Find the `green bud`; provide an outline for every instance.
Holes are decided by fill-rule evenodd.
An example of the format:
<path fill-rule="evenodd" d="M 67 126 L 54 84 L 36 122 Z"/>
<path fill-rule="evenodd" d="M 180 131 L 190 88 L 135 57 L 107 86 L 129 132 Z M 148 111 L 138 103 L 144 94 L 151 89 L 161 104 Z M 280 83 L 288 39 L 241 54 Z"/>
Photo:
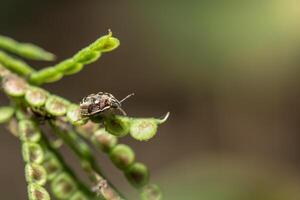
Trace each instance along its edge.
<path fill-rule="evenodd" d="M 16 110 L 12 107 L 6 106 L 8 107 L 0 107 L 0 124 L 7 122 L 13 117 L 15 111 Z"/>
<path fill-rule="evenodd" d="M 29 200 L 50 200 L 50 196 L 46 189 L 36 184 L 32 183 L 31 182 L 28 186 Z"/>
<path fill-rule="evenodd" d="M 130 133 L 132 137 L 138 140 L 142 141 L 146 141 L 150 139 L 156 135 L 158 125 L 163 123 L 168 119 L 169 113 L 167 113 L 165 117 L 163 119 L 147 118 L 141 119 L 143 118 L 132 119 L 131 124 Z"/>
<path fill-rule="evenodd" d="M 144 187 L 141 193 L 141 200 L 162 200 L 162 194 L 160 189 L 157 185 L 151 184 L 152 185 L 148 185 Z"/>
<path fill-rule="evenodd" d="M 76 127 L 76 131 L 85 138 L 91 138 L 95 131 L 99 128 L 99 124 L 94 123 L 90 121 L 87 122 L 87 123 L 81 126 Z"/>
<path fill-rule="evenodd" d="M 130 130 L 130 120 L 128 117 L 120 116 L 111 116 L 107 118 L 106 118 L 104 122 L 105 129 L 110 133 L 118 137 L 122 137 L 128 134 Z"/>
<path fill-rule="evenodd" d="M 34 107 L 39 107 L 43 106 L 46 102 L 48 94 L 46 91 L 39 88 L 33 87 L 29 87 L 27 91 L 26 90 L 25 99 L 26 100 L 28 104 Z"/>
<path fill-rule="evenodd" d="M 120 41 L 116 38 L 112 37 L 112 33 L 109 29 L 109 31 L 108 35 L 102 37 L 98 39 L 95 43 L 91 45 L 91 49 L 94 50 L 103 52 L 107 52 L 111 51 L 115 49 L 120 45 Z"/>
<path fill-rule="evenodd" d="M 33 121 L 27 120 L 21 120 L 19 123 L 19 131 L 21 139 L 27 141 L 32 142 L 34 143 L 39 141 L 41 137 L 41 133 L 38 130 L 36 126 Z"/>
<path fill-rule="evenodd" d="M 87 123 L 88 119 L 87 118 L 83 119 L 81 115 L 79 106 L 72 104 L 74 105 L 70 105 L 67 112 L 67 117 L 68 119 L 73 125 L 78 126 L 82 125 L 86 123 Z"/>
<path fill-rule="evenodd" d="M 62 168 L 61 164 L 57 158 L 56 157 L 56 156 L 51 153 L 47 153 L 49 154 L 46 154 L 45 162 L 44 160 L 43 165 L 47 173 L 47 176 L 48 180 L 53 180 L 53 178 L 57 176 L 62 170 Z"/>
<path fill-rule="evenodd" d="M 45 169 L 40 165 L 38 165 L 33 163 L 31 164 L 26 164 L 25 169 L 25 174 L 27 182 L 34 183 L 35 183 L 42 186 L 43 184 L 44 186 L 47 180 L 47 174 Z"/>
<path fill-rule="evenodd" d="M 54 179 L 51 183 L 51 187 L 54 195 L 59 199 L 70 199 L 70 198 L 74 193 L 77 189 L 75 183 L 75 182 L 69 175 L 65 173 L 61 173 L 56 177 Z"/>
<path fill-rule="evenodd" d="M 74 193 L 70 199 L 71 200 L 88 200 L 91 199 L 86 196 L 86 195 L 79 191 L 78 191 Z"/>
<path fill-rule="evenodd" d="M 57 116 L 61 116 L 65 114 L 66 114 L 67 110 L 67 102 L 63 99 L 59 97 L 55 96 L 51 96 L 47 99 L 45 107 L 46 111 L 52 115 Z"/>
<path fill-rule="evenodd" d="M 111 149 L 116 146 L 118 138 L 110 134 L 103 128 L 102 128 L 98 130 L 93 134 L 92 140 L 96 146 L 97 146 L 102 150 L 107 153 L 110 152 Z"/>
<path fill-rule="evenodd" d="M 147 168 L 144 164 L 140 163 L 135 163 L 129 167 L 125 172 L 125 174 L 129 182 L 135 187 L 140 188 L 148 184 L 149 178 L 149 172 Z"/>
<path fill-rule="evenodd" d="M 110 155 L 110 158 L 115 165 L 117 167 L 123 170 L 127 169 L 133 163 L 135 159 L 135 155 L 133 151 L 129 146 L 122 144 L 118 144 L 112 149 L 109 155 Z"/>
<path fill-rule="evenodd" d="M 42 163 L 44 158 L 44 154 L 42 149 L 41 146 L 35 143 L 24 143 L 22 146 L 22 148 L 23 158 L 25 162 L 40 164 Z"/>
<path fill-rule="evenodd" d="M 6 94 L 13 97 L 21 97 L 25 95 L 26 90 L 27 86 L 26 82 L 22 79 L 19 78 L 15 76 L 8 76 L 10 77 L 6 77 L 3 81 L 3 88 Z"/>

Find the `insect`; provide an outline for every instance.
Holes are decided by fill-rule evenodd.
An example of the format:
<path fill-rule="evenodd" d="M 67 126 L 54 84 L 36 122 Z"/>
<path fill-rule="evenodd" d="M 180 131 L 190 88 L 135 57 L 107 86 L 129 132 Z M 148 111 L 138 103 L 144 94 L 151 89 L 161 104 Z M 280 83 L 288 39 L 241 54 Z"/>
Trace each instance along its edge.
<path fill-rule="evenodd" d="M 100 92 L 96 94 L 91 94 L 83 98 L 81 102 L 80 103 L 80 111 L 82 116 L 93 116 L 104 112 L 105 111 L 113 109 L 118 110 L 124 115 L 127 115 L 125 111 L 121 108 L 121 103 L 123 102 L 130 97 L 134 95 L 134 93 L 128 95 L 120 101 L 113 96 L 112 94 L 104 92 Z"/>

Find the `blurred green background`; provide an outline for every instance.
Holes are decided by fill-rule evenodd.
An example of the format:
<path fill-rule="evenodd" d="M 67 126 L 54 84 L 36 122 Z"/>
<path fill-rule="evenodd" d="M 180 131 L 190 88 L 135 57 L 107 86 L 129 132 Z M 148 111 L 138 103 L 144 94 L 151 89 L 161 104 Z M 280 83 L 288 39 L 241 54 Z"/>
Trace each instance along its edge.
<path fill-rule="evenodd" d="M 191 0 L 186 1 L 172 0 L 157 1 L 51 0 L 1 0 L 0 25 L 0 34 L 7 35 L 21 41 L 33 42 L 57 54 L 59 61 L 69 57 L 75 52 L 105 33 L 110 28 L 121 41 L 121 45 L 119 49 L 102 57 L 100 61 L 86 68 L 79 74 L 67 77 L 60 82 L 45 85 L 50 91 L 70 99 L 78 103 L 84 95 L 99 91 L 108 91 L 120 98 L 131 92 L 135 92 L 136 96 L 128 101 L 124 107 L 131 116 L 160 116 L 171 110 L 170 120 L 160 128 L 157 137 L 146 143 L 137 142 L 130 138 L 121 139 L 136 149 L 138 159 L 150 167 L 152 174 L 152 181 L 161 185 L 166 200 L 300 200 L 300 78 L 300 0 L 225 1 Z M 19 144 L 5 129 L 1 128 L 0 141 L 0 187 L 1 199 L 25 199 L 26 190 Z M 102 153 L 98 155 L 99 159 L 111 179 L 136 200 L 136 195 L 119 171 L 112 166 Z M 37 68 L 46 67 L 49 63 L 30 62 Z M 8 100 L 0 95 L 1 106 Z M 75 162 L 76 158 L 70 158 L 70 163 Z"/>

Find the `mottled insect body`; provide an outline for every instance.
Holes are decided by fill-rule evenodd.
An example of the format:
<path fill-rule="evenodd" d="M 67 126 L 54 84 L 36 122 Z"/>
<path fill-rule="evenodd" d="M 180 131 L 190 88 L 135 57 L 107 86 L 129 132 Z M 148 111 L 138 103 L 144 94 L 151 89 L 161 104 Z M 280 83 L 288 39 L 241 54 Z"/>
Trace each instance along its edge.
<path fill-rule="evenodd" d="M 121 107 L 121 103 L 133 95 L 135 95 L 133 93 L 125 97 L 125 98 L 120 101 L 113 96 L 112 94 L 104 92 L 100 92 L 96 94 L 91 94 L 83 98 L 81 102 L 80 103 L 80 111 L 82 116 L 91 116 L 99 114 L 109 110 L 117 110 L 121 111 L 123 115 L 126 115 L 126 113 Z"/>

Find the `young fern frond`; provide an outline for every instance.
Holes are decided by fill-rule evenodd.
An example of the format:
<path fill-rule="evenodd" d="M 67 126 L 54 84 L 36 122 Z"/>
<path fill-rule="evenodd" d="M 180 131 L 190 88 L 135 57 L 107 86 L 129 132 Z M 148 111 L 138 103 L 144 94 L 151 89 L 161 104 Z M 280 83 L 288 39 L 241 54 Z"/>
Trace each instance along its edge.
<path fill-rule="evenodd" d="M 102 171 L 96 162 L 90 144 L 86 142 L 86 139 L 109 156 L 114 165 L 122 171 L 130 184 L 140 191 L 142 200 L 158 200 L 162 198 L 158 187 L 149 183 L 149 170 L 145 165 L 135 160 L 135 154 L 130 146 L 123 144 L 118 144 L 118 137 L 123 137 L 129 134 L 137 140 L 144 141 L 151 139 L 156 133 L 159 125 L 167 120 L 169 113 L 162 119 L 150 118 L 138 118 L 116 115 L 112 113 L 103 115 L 89 116 L 82 115 L 80 106 L 61 97 L 53 94 L 37 86 L 59 80 L 64 76 L 79 72 L 85 65 L 96 61 L 103 53 L 111 51 L 119 46 L 119 39 L 112 37 L 110 30 L 108 35 L 102 37 L 70 58 L 56 65 L 36 71 L 24 62 L 16 59 L 0 51 L 0 77 L 2 90 L 10 98 L 11 106 L 0 107 L 0 124 L 5 123 L 9 124 L 9 130 L 20 139 L 22 146 L 22 153 L 25 164 L 26 179 L 28 184 L 28 192 L 29 200 L 47 200 L 53 197 L 57 199 L 86 200 L 100 199 L 115 200 L 121 200 L 125 198 Z M 40 126 L 43 121 L 47 121 L 56 137 L 69 147 L 77 157 L 83 170 L 87 173 L 91 184 L 96 187 L 92 188 L 81 181 L 71 168 L 66 163 L 57 146 L 53 144 L 43 132 Z M 26 58 L 44 60 L 50 60 L 54 56 L 40 48 L 27 44 L 21 44 L 9 38 L 0 36 L 0 48 Z M 45 188 L 45 184 L 50 185 L 51 194 Z"/>

